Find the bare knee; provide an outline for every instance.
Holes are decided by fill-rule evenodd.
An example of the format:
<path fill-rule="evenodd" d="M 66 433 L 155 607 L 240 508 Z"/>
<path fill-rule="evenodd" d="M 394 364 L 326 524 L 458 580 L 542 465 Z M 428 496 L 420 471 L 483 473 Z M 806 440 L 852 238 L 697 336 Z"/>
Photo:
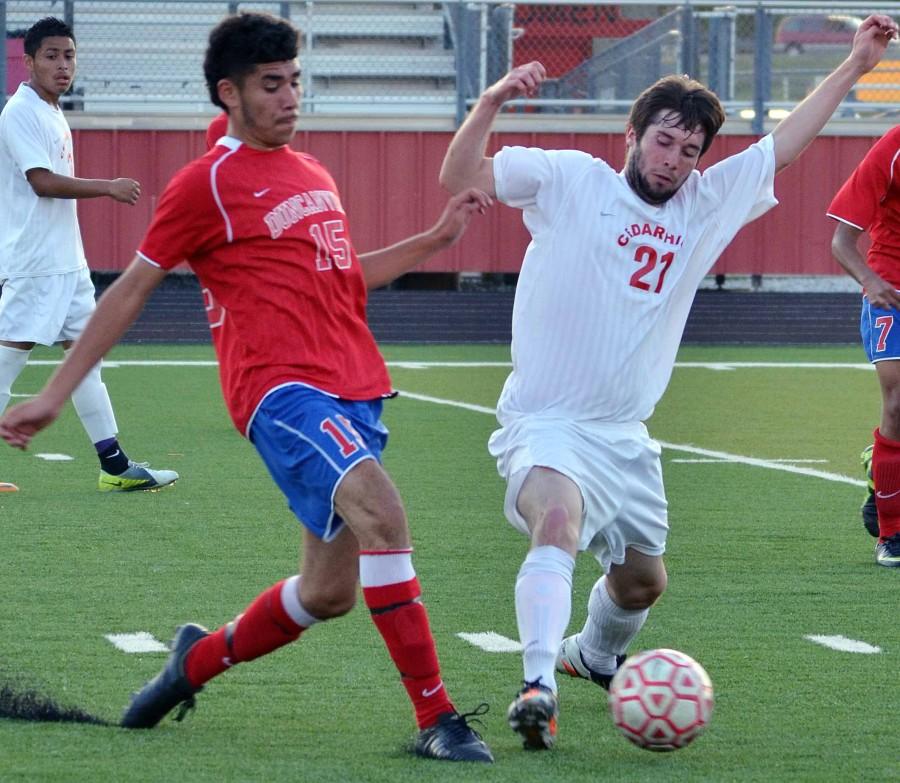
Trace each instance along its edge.
<path fill-rule="evenodd" d="M 557 547 L 566 551 L 570 551 L 577 547 L 580 520 L 574 518 L 570 510 L 564 504 L 553 504 L 543 510 L 533 526 L 532 537 L 535 545 L 542 546 L 548 545 Z"/>
<path fill-rule="evenodd" d="M 610 595 L 617 605 L 626 610 L 640 610 L 650 608 L 664 592 L 667 586 L 668 577 L 661 558 L 647 556 L 628 550 L 625 564 L 613 567 L 610 571 L 607 584 Z"/>
<path fill-rule="evenodd" d="M 349 589 L 344 585 L 337 585 L 317 586 L 307 591 L 306 586 L 302 584 L 300 599 L 303 606 L 312 616 L 319 620 L 327 620 L 342 616 L 350 612 L 354 608 L 357 598 L 356 582 Z"/>
<path fill-rule="evenodd" d="M 885 420 L 886 424 L 891 426 L 894 431 L 900 430 L 900 399 L 900 389 L 896 389 L 884 397 L 882 415 Z"/>
<path fill-rule="evenodd" d="M 366 460 L 350 470 L 336 491 L 334 504 L 335 509 L 355 535 L 361 550 L 397 549 L 410 546 L 410 539 L 405 510 L 398 492 L 390 479 L 379 464 L 373 460 Z"/>
<path fill-rule="evenodd" d="M 668 579 L 664 576 L 663 578 L 649 582 L 640 581 L 628 584 L 620 591 L 616 591 L 614 599 L 621 608 L 631 610 L 638 610 L 650 608 L 665 591 Z"/>

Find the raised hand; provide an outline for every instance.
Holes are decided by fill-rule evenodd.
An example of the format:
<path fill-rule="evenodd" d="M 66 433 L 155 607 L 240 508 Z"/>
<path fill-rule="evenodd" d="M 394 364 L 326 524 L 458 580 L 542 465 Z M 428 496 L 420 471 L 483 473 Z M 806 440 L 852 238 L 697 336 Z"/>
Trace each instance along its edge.
<path fill-rule="evenodd" d="M 538 92 L 542 83 L 546 78 L 546 71 L 543 65 L 537 61 L 533 61 L 514 68 L 497 82 L 486 90 L 484 96 L 498 106 L 510 100 L 523 97 L 527 98 L 534 97 Z"/>
<path fill-rule="evenodd" d="M 891 17 L 879 14 L 873 14 L 866 18 L 858 29 L 854 37 L 850 58 L 865 72 L 872 70 L 881 60 L 890 41 L 898 37 L 898 25 Z"/>

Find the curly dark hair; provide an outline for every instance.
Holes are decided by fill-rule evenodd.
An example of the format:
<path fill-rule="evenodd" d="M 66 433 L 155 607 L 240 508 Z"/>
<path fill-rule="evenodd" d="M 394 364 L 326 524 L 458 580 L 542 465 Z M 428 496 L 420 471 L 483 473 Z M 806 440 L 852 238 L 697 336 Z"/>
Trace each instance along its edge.
<path fill-rule="evenodd" d="M 206 81 L 212 103 L 221 108 L 226 108 L 218 95 L 218 82 L 223 79 L 229 79 L 240 85 L 245 77 L 254 71 L 258 64 L 291 60 L 298 56 L 300 35 L 299 30 L 288 21 L 266 13 L 243 12 L 224 18 L 210 33 L 203 67 Z"/>
<path fill-rule="evenodd" d="M 708 149 L 725 120 L 725 113 L 717 96 L 701 83 L 687 76 L 671 75 L 662 78 L 641 93 L 632 106 L 628 122 L 634 129 L 639 143 L 647 129 L 661 110 L 668 110 L 674 115 L 678 115 L 676 125 L 689 131 L 699 128 L 704 132 L 705 139 L 700 153 L 701 157 Z"/>
<path fill-rule="evenodd" d="M 72 29 L 63 21 L 54 17 L 45 17 L 34 24 L 26 31 L 24 39 L 24 53 L 32 57 L 36 55 L 44 39 L 50 37 L 69 37 L 75 44 L 75 39 Z"/>

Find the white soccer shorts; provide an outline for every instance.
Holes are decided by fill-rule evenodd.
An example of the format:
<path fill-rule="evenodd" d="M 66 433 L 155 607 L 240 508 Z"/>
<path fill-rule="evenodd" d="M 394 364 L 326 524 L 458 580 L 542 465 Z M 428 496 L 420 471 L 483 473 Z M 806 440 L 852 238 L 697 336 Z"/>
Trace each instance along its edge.
<path fill-rule="evenodd" d="M 87 267 L 77 271 L 56 275 L 12 278 L 5 281 L 0 296 L 0 340 L 15 342 L 30 342 L 50 346 L 62 341 L 75 340 L 81 334 L 95 307 L 95 291 Z"/>
<path fill-rule="evenodd" d="M 630 547 L 650 556 L 664 554 L 668 529 L 667 508 L 660 461 L 661 446 L 649 436 L 644 423 L 576 423 L 568 420 L 531 415 L 516 418 L 510 425 L 495 431 L 489 440 L 489 451 L 497 459 L 498 471 L 508 481 L 504 510 L 509 523 L 528 536 L 528 526 L 516 507 L 517 498 L 529 470 L 536 466 L 548 467 L 567 476 L 579 487 L 584 503 L 584 517 L 578 550 L 592 552 L 607 573 L 611 565 L 624 563 L 626 548 Z"/>

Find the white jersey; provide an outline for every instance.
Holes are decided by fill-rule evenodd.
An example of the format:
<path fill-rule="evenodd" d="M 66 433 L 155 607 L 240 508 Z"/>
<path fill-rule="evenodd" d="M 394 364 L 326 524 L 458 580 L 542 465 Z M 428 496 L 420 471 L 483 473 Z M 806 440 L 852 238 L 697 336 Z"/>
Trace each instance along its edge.
<path fill-rule="evenodd" d="M 77 271 L 86 265 L 77 216 L 75 199 L 38 197 L 24 175 L 31 169 L 40 168 L 69 177 L 74 177 L 73 142 L 69 126 L 62 111 L 46 102 L 27 84 L 22 83 L 0 114 L 0 245 L 0 280 L 18 277 L 33 277 Z"/>
<path fill-rule="evenodd" d="M 507 146 L 496 155 L 493 166 L 498 200 L 523 210 L 523 219 L 531 235 L 518 282 L 512 320 L 512 370 L 498 402 L 498 420 L 505 426 L 518 415 L 535 413 L 583 421 L 628 422 L 648 419 L 669 382 L 681 337 L 698 285 L 739 229 L 777 204 L 773 189 L 775 165 L 773 139 L 767 136 L 749 148 L 708 168 L 702 175 L 695 170 L 671 199 L 659 207 L 643 202 L 629 186 L 622 171 L 618 173 L 601 160 L 579 151 L 551 151 Z"/>

